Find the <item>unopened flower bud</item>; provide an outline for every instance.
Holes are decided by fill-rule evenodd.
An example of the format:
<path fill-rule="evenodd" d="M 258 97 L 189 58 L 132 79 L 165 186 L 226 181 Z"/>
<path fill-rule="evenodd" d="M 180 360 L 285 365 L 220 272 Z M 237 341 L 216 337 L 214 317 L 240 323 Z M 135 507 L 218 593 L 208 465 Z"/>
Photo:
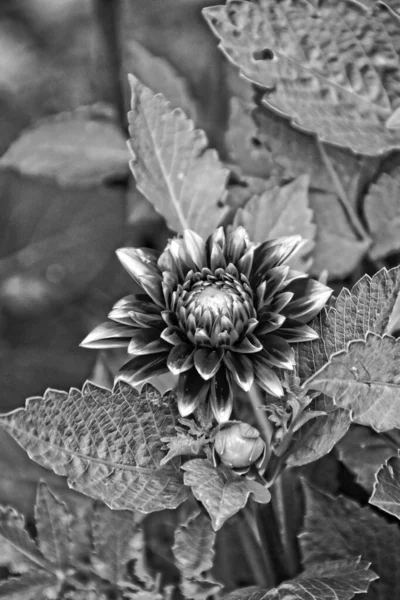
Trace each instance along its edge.
<path fill-rule="evenodd" d="M 255 428 L 248 424 L 243 422 L 229 422 L 217 432 L 215 437 L 214 450 L 223 464 L 235 469 L 240 469 L 247 468 L 258 460 L 263 454 L 265 450 L 265 444 L 260 435 L 259 431 Z"/>

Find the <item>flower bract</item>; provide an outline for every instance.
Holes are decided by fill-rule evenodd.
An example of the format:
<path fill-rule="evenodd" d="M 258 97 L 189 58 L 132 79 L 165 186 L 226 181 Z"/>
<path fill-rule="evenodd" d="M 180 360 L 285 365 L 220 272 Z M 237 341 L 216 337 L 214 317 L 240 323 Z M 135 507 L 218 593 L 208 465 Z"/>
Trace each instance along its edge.
<path fill-rule="evenodd" d="M 121 369 L 118 378 L 134 386 L 169 371 L 179 376 L 176 392 L 179 410 L 182 416 L 190 415 L 201 402 L 209 402 L 217 422 L 229 421 L 233 405 L 233 381 L 247 392 L 255 382 L 273 396 L 282 397 L 283 389 L 276 369 L 294 369 L 295 357 L 291 344 L 317 339 L 318 334 L 306 324 L 321 310 L 331 293 L 330 288 L 300 272 L 293 270 L 285 263 L 304 242 L 299 236 L 289 236 L 255 244 L 250 241 L 243 227 L 233 228 L 227 232 L 220 226 L 206 241 L 189 229 L 179 238 L 172 239 L 162 254 L 146 249 L 124 248 L 116 252 L 127 271 L 144 292 L 128 296 L 116 303 L 109 315 L 109 321 L 99 326 L 87 336 L 82 345 L 91 348 L 108 348 L 125 347 L 132 358 Z"/>

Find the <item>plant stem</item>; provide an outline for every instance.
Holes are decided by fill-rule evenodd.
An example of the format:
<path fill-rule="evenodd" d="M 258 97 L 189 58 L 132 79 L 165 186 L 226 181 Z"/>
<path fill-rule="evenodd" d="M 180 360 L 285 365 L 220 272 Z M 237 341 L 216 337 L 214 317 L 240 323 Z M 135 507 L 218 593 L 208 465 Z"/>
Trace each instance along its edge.
<path fill-rule="evenodd" d="M 253 572 L 254 579 L 259 586 L 268 589 L 276 584 L 276 579 L 274 570 L 268 549 L 261 537 L 251 504 L 244 508 L 242 526 L 244 542 L 249 560 L 250 566 Z"/>
<path fill-rule="evenodd" d="M 258 386 L 254 383 L 248 393 L 248 395 L 261 435 L 266 445 L 266 463 L 269 459 L 271 454 L 271 443 L 273 432 L 273 427 L 267 416 L 266 411 L 259 407 L 264 407 L 265 405 L 262 395 Z"/>
<path fill-rule="evenodd" d="M 317 137 L 317 143 L 322 159 L 335 187 L 337 195 L 348 218 L 354 230 L 361 240 L 366 240 L 367 236 L 365 231 L 360 222 L 348 198 L 345 190 L 335 170 L 322 142 Z"/>
<path fill-rule="evenodd" d="M 284 485 L 284 479 L 285 473 L 282 473 L 276 480 L 271 489 L 273 510 L 277 521 L 283 550 L 285 558 L 285 565 L 287 572 L 290 577 L 294 577 L 298 571 L 298 560 L 297 553 L 294 548 L 292 542 L 287 517 L 287 506 L 285 500 Z"/>

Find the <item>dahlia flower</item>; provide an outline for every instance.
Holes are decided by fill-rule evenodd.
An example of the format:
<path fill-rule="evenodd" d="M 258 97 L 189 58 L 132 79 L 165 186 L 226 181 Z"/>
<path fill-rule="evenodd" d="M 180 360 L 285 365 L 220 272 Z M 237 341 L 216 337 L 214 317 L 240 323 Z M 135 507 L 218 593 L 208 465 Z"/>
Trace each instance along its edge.
<path fill-rule="evenodd" d="M 248 392 L 255 381 L 261 388 L 277 398 L 284 394 L 276 369 L 294 369 L 295 357 L 291 344 L 316 339 L 319 335 L 306 324 L 321 310 L 332 292 L 327 286 L 284 264 L 303 243 L 299 236 L 285 237 L 255 244 L 250 241 L 243 226 L 227 231 L 220 227 L 205 241 L 193 231 L 185 231 L 182 238 L 173 238 L 161 254 L 149 249 L 125 248 L 116 251 L 121 263 L 144 293 L 131 295 L 117 302 L 109 315 L 110 320 L 94 329 L 81 344 L 86 347 L 99 349 L 125 347 L 133 358 L 121 368 L 118 378 L 134 386 L 169 371 L 179 376 L 176 392 L 179 411 L 182 416 L 190 415 L 200 403 L 208 402 L 218 423 L 229 420 L 233 406 L 233 382 Z"/>

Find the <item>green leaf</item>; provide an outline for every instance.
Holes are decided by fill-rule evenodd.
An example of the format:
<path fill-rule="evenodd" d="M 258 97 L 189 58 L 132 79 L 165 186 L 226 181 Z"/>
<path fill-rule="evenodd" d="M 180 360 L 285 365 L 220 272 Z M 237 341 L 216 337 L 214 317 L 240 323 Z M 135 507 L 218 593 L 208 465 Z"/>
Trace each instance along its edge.
<path fill-rule="evenodd" d="M 161 436 L 173 434 L 177 410 L 173 395 L 168 393 L 163 398 L 153 386 L 144 386 L 140 394 L 129 385 L 118 383 L 112 392 L 87 382 L 81 391 L 72 388 L 69 393 L 49 389 L 42 398 L 36 397 L 28 400 L 25 409 L 19 409 L 0 417 L 0 425 L 13 436 L 33 460 L 61 475 L 67 476 L 70 487 L 87 495 L 102 500 L 113 509 L 139 510 L 146 512 L 177 507 L 186 497 L 188 492 L 183 485 L 178 462 L 173 460 L 166 466 L 159 465 L 164 455 Z"/>
<path fill-rule="evenodd" d="M 233 96 L 230 105 L 230 116 L 227 130 L 225 134 L 225 143 L 228 153 L 229 161 L 239 166 L 244 175 L 268 179 L 277 175 L 281 179 L 284 169 L 275 161 L 271 151 L 263 144 L 259 138 L 256 124 L 253 118 L 252 108 L 252 104 L 244 102 Z"/>
<path fill-rule="evenodd" d="M 324 193 L 314 189 L 309 194 L 309 204 L 313 212 L 316 229 L 315 247 L 312 253 L 313 263 L 310 271 L 314 276 L 319 277 L 322 271 L 326 269 L 330 279 L 340 278 L 341 279 L 351 275 L 367 253 L 370 243 L 368 238 L 361 239 L 355 232 L 344 209 L 336 195 L 332 193 Z"/>
<path fill-rule="evenodd" d="M 381 174 L 376 183 L 371 185 L 364 199 L 364 211 L 369 231 L 372 237 L 373 243 L 369 253 L 373 260 L 378 260 L 400 250 L 400 207 L 399 203 L 400 191 L 400 168 L 396 168 L 392 173 L 385 173 Z"/>
<path fill-rule="evenodd" d="M 12 548 L 16 556 L 16 562 L 14 563 L 17 568 L 22 565 L 24 571 L 26 567 L 47 570 L 51 570 L 50 563 L 42 553 L 28 534 L 26 530 L 25 518 L 11 508 L 0 508 L 0 540 L 4 543 Z"/>
<path fill-rule="evenodd" d="M 203 131 L 194 129 L 193 124 L 180 109 L 173 109 L 161 94 L 155 95 L 135 78 L 131 75 L 130 80 L 132 91 L 132 109 L 129 115 L 130 146 L 133 156 L 130 164 L 139 189 L 162 215 L 171 229 L 180 232 L 188 228 L 205 237 L 211 233 L 226 214 L 227 210 L 223 204 L 225 197 L 225 188 L 228 172 L 221 164 L 215 150 L 207 149 L 207 140 Z"/>
<path fill-rule="evenodd" d="M 370 503 L 400 519 L 400 458 L 397 456 L 389 459 L 376 474 L 376 479 L 372 496 L 370 500 Z"/>
<path fill-rule="evenodd" d="M 185 484 L 191 487 L 195 497 L 202 502 L 209 514 L 215 531 L 219 530 L 227 520 L 246 505 L 249 496 L 252 492 L 254 501 L 267 504 L 270 500 L 270 492 L 260 484 L 254 481 L 239 476 L 226 466 L 221 465 L 217 468 L 213 466 L 211 462 L 205 459 L 194 459 L 185 463 L 181 468 L 185 471 L 184 480 Z"/>
<path fill-rule="evenodd" d="M 143 45 L 131 36 L 127 37 L 122 45 L 124 68 L 124 72 L 131 72 L 147 87 L 151 89 L 156 93 L 161 93 L 171 105 L 172 108 L 179 108 L 190 118 L 195 121 L 197 120 L 197 110 L 195 102 L 190 91 L 188 83 L 168 61 L 163 57 L 157 56 L 153 54 Z"/>
<path fill-rule="evenodd" d="M 60 585 L 57 579 L 56 575 L 43 571 L 33 571 L 25 574 L 18 578 L 13 578 L 0 582 L 0 598 L 6 600 L 35 600 L 39 598 L 47 598 L 56 597 L 57 589 Z M 51 596 L 47 596 L 46 592 L 51 592 Z"/>
<path fill-rule="evenodd" d="M 379 576 L 379 580 L 372 582 L 368 592 L 367 600 L 376 600 L 400 597 L 400 582 L 398 576 L 400 565 L 400 556 L 398 552 L 400 541 L 400 530 L 396 524 L 390 524 L 369 507 L 361 507 L 353 501 L 343 497 L 333 498 L 305 485 L 306 511 L 304 523 L 304 530 L 299 537 L 303 563 L 306 569 L 317 562 L 328 560 L 338 560 L 361 556 L 363 560 L 371 562 L 371 569 Z"/>
<path fill-rule="evenodd" d="M 215 537 L 217 536 L 211 526 L 211 522 L 208 516 L 198 510 L 194 513 L 192 513 L 186 521 L 179 525 L 175 532 L 173 551 L 177 566 L 185 578 L 197 578 L 203 573 L 210 570 L 213 565 Z"/>
<path fill-rule="evenodd" d="M 0 160 L 0 169 L 9 168 L 19 171 L 23 176 L 38 177 L 54 180 L 59 186 L 86 187 L 100 184 L 112 180 L 127 179 L 129 172 L 127 165 L 129 158 L 124 137 L 118 125 L 114 110 L 104 105 L 95 105 L 91 107 L 82 107 L 72 112 L 67 112 L 38 121 L 34 126 L 24 131 L 21 135 L 10 147 Z"/>
<path fill-rule="evenodd" d="M 304 246 L 290 263 L 293 268 L 303 271 L 307 265 L 306 257 L 313 248 L 316 228 L 312 221 L 312 212 L 309 207 L 308 198 L 308 191 L 309 179 L 308 175 L 302 175 L 292 182 L 282 187 L 275 186 L 268 189 L 261 195 L 252 197 L 243 208 L 239 208 L 235 215 L 234 226 L 241 225 L 245 227 L 252 241 L 261 243 L 268 239 L 289 235 L 299 234 L 309 242 Z"/>
<path fill-rule="evenodd" d="M 372 571 L 368 570 L 369 564 L 359 559 L 347 559 L 314 564 L 294 579 L 280 584 L 278 588 L 274 588 L 269 591 L 254 587 L 238 590 L 224 597 L 228 600 L 350 600 L 355 594 L 367 591 L 370 583 L 378 577 Z"/>
<path fill-rule="evenodd" d="M 369 11 L 359 3 L 341 0 L 320 3 L 316 6 L 306 0 L 276 4 L 273 0 L 264 0 L 260 4 L 231 0 L 224 6 L 210 7 L 203 10 L 210 27 L 221 41 L 220 46 L 227 57 L 240 68 L 242 74 L 252 82 L 269 90 L 263 101 L 269 107 L 290 118 L 293 125 L 304 131 L 316 133 L 321 140 L 351 149 L 361 154 L 375 155 L 385 153 L 400 146 L 400 132 L 386 127 L 386 121 L 399 106 L 398 81 L 399 74 L 398 41 L 396 37 L 396 19 L 383 7 L 377 6 Z"/>
<path fill-rule="evenodd" d="M 61 568 L 74 563 L 71 556 L 72 542 L 70 535 L 70 528 L 72 520 L 72 516 L 65 503 L 61 502 L 51 491 L 45 483 L 41 482 L 38 487 L 35 508 L 35 520 L 37 532 L 37 543 L 40 550 L 50 563 L 54 563 Z"/>
<path fill-rule="evenodd" d="M 330 452 L 339 440 L 343 437 L 350 427 L 351 419 L 348 411 L 340 408 L 329 411 L 326 415 L 320 416 L 305 423 L 294 436 L 293 445 L 290 449 L 286 463 L 291 466 L 301 466 L 315 461 L 321 458 Z"/>
<path fill-rule="evenodd" d="M 389 336 L 380 337 L 372 333 L 368 333 L 365 340 L 356 340 L 349 343 L 348 348 L 331 356 L 329 362 L 304 383 L 306 387 L 320 391 L 332 397 L 337 405 L 351 411 L 351 417 L 356 423 L 373 427 L 377 431 L 386 431 L 400 426 L 400 369 L 396 370 L 396 364 L 400 364 L 400 342 Z"/>
<path fill-rule="evenodd" d="M 319 333 L 320 338 L 312 342 L 302 343 L 297 344 L 295 349 L 299 374 L 300 378 L 304 381 L 326 364 L 332 354 L 346 348 L 349 341 L 364 339 L 367 333 L 372 332 L 379 335 L 394 333 L 396 325 L 396 305 L 400 292 L 400 266 L 387 271 L 384 267 L 371 278 L 367 275 L 363 276 L 350 290 L 343 288 L 337 298 L 334 306 L 325 309 L 309 324 Z"/>
<path fill-rule="evenodd" d="M 206 573 L 212 569 L 214 562 L 214 549 L 216 534 L 212 528 L 210 518 L 197 509 L 175 530 L 174 543 L 172 549 L 176 564 L 181 574 L 181 591 L 185 597 L 199 600 L 215 594 L 223 587 Z"/>
<path fill-rule="evenodd" d="M 400 447 L 400 439 L 398 430 L 389 431 L 387 436 L 380 435 L 370 428 L 356 425 L 352 425 L 349 431 L 337 444 L 336 449 L 340 460 L 356 477 L 357 483 L 363 487 L 367 492 L 371 493 L 374 485 L 376 473 L 384 462 L 391 457 L 397 455 L 397 448 Z M 393 440 L 388 438 L 389 434 Z"/>
<path fill-rule="evenodd" d="M 139 531 L 138 525 L 132 512 L 122 511 L 113 511 L 103 506 L 96 508 L 92 524 L 93 552 L 91 560 L 94 570 L 101 578 L 111 582 L 115 585 L 122 584 L 127 579 L 126 566 L 127 562 L 133 558 L 135 558 L 131 544 Z M 145 548 L 141 548 L 142 552 Z"/>

